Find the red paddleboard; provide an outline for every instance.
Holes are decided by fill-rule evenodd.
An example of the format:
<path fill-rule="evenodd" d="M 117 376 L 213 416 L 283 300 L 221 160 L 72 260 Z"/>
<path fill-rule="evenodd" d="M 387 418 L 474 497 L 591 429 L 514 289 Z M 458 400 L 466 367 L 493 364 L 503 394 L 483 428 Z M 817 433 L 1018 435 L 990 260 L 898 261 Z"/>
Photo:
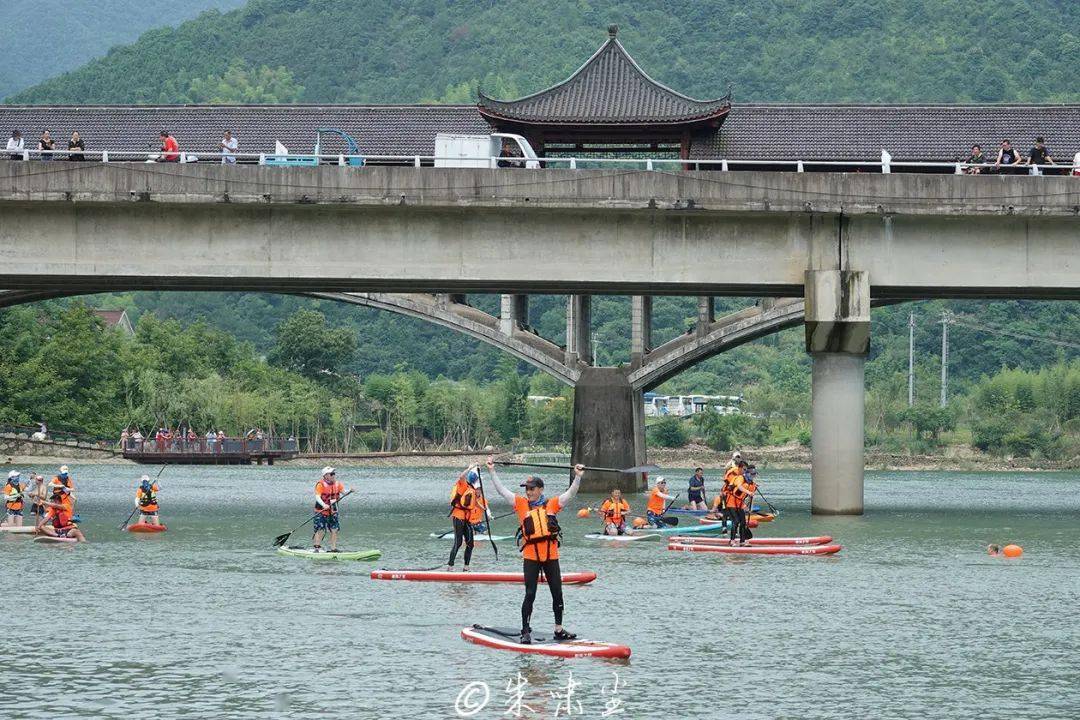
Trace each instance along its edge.
<path fill-rule="evenodd" d="M 136 533 L 159 533 L 167 530 L 167 526 L 163 525 L 154 525 L 147 523 L 137 523 L 128 526 L 126 531 Z"/>
<path fill-rule="evenodd" d="M 802 546 L 795 545 L 777 546 L 743 546 L 735 547 L 719 545 L 686 544 L 680 543 L 669 543 L 668 550 L 696 552 L 708 552 L 739 555 L 825 555 L 837 553 L 842 549 L 840 545 L 824 545 Z"/>
<path fill-rule="evenodd" d="M 38 535 L 33 538 L 33 542 L 38 543 L 54 544 L 73 543 L 78 543 L 77 539 L 66 537 L 57 537 L 41 534 L 43 535 Z"/>
<path fill-rule="evenodd" d="M 784 538 L 780 537 L 758 538 L 749 539 L 750 546 L 808 546 L 825 545 L 832 542 L 833 538 L 829 536 L 816 536 L 814 537 L 796 537 Z M 669 544 L 690 544 L 729 546 L 729 539 L 721 537 L 689 536 L 676 536 L 669 538 Z"/>
<path fill-rule="evenodd" d="M 713 519 L 707 519 L 704 517 L 699 518 L 699 524 L 715 524 L 720 521 Z M 757 519 L 751 518 L 747 522 L 748 528 L 756 528 L 759 523 Z"/>
<path fill-rule="evenodd" d="M 580 657 L 629 658 L 632 652 L 628 646 L 580 639 L 561 641 L 533 634 L 531 644 L 520 644 L 518 632 L 510 629 L 498 629 L 474 625 L 462 629 L 461 636 L 466 641 L 492 648 L 530 654 L 538 654 L 569 658 Z"/>
<path fill-rule="evenodd" d="M 395 570 L 381 569 L 370 572 L 371 579 L 464 583 L 524 583 L 524 574 L 520 572 L 482 572 L 472 571 L 468 572 L 437 570 Z M 563 572 L 561 581 L 564 585 L 587 584 L 596 579 L 597 575 L 593 572 Z M 541 582 L 546 582 L 545 578 L 541 575 Z"/>

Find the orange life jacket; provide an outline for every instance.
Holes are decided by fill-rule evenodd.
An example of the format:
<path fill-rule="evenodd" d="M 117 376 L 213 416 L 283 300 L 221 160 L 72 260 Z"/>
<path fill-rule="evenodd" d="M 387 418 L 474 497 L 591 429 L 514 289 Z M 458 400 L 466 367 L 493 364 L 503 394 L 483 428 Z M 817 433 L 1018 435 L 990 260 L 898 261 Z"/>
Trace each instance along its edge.
<path fill-rule="evenodd" d="M 658 488 L 654 488 L 650 496 L 647 506 L 647 511 L 658 515 L 662 514 L 665 508 L 665 499 L 660 495 L 660 491 Z"/>
<path fill-rule="evenodd" d="M 156 493 L 158 489 L 157 484 L 151 484 L 149 491 L 144 491 L 141 486 L 137 489 L 136 496 L 137 504 L 141 512 L 157 512 L 159 508 L 158 506 Z"/>
<path fill-rule="evenodd" d="M 552 559 L 551 549 L 553 544 L 556 548 L 561 544 L 561 530 L 556 516 L 548 514 L 548 508 L 544 506 L 530 509 L 521 520 L 519 532 L 521 536 L 521 547 L 536 546 L 537 559 L 541 561 Z"/>
<path fill-rule="evenodd" d="M 6 508 L 11 511 L 18 511 L 23 509 L 24 504 L 22 495 L 20 493 L 14 501 L 6 501 Z M 21 485 L 18 489 L 9 483 L 5 485 L 3 492 L 5 496 L 12 492 L 23 492 Z"/>
<path fill-rule="evenodd" d="M 452 491 L 450 503 L 451 507 L 451 516 L 463 520 L 468 520 L 476 504 L 476 494 L 474 488 L 466 481 L 459 479 L 455 484 Z"/>
<path fill-rule="evenodd" d="M 344 485 L 336 480 L 328 484 L 321 479 L 316 483 L 315 492 L 327 507 L 320 507 L 317 503 L 314 510 L 320 514 L 326 516 L 332 515 L 336 510 L 331 506 L 341 497 L 344 490 Z"/>
<path fill-rule="evenodd" d="M 477 493 L 475 496 L 476 500 L 470 513 L 469 512 L 468 522 L 473 525 L 483 522 L 485 519 L 485 509 L 488 507 L 486 499 Z"/>
<path fill-rule="evenodd" d="M 616 502 L 609 498 L 602 503 L 600 510 L 606 521 L 618 525 L 623 524 L 625 516 L 631 510 L 629 505 L 624 499 Z"/>

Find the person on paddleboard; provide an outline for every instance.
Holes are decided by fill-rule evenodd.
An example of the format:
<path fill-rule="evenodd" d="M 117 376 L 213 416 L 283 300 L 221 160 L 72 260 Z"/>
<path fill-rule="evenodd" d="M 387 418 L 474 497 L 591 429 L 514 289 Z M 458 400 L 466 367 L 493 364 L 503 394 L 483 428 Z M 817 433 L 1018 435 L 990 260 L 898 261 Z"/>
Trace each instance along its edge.
<path fill-rule="evenodd" d="M 657 478 L 654 489 L 651 491 L 646 510 L 646 519 L 648 524 L 658 528 L 662 528 L 666 526 L 662 519 L 666 505 L 666 501 L 674 500 L 675 496 L 666 494 L 668 488 L 666 479 L 661 476 Z"/>
<path fill-rule="evenodd" d="M 447 571 L 453 571 L 457 553 L 464 544 L 464 560 L 463 571 L 469 571 L 474 545 L 474 525 L 475 511 L 480 507 L 478 487 L 481 479 L 475 464 L 460 474 L 451 491 L 450 506 L 450 515 L 453 524 L 454 538 L 447 566 Z"/>
<path fill-rule="evenodd" d="M 31 515 L 37 518 L 43 516 L 46 510 L 44 504 L 47 498 L 47 490 L 44 481 L 44 477 L 39 474 L 32 474 L 32 485 L 28 493 L 31 505 L 30 510 Z"/>
<path fill-rule="evenodd" d="M 688 509 L 695 510 L 707 510 L 705 483 L 703 468 L 696 467 L 693 476 L 689 479 L 688 496 Z"/>
<path fill-rule="evenodd" d="M 325 532 L 329 532 L 330 542 L 330 552 L 337 552 L 337 539 L 340 526 L 337 502 L 345 492 L 345 486 L 336 479 L 336 469 L 331 467 L 323 467 L 322 476 L 315 486 L 315 510 L 313 544 L 313 551 L 322 552 L 321 543 Z"/>
<path fill-rule="evenodd" d="M 60 485 L 68 488 L 70 498 L 73 503 L 77 500 L 73 478 L 71 476 L 67 465 L 62 465 L 59 469 L 58 473 L 50 483 L 50 487 Z"/>
<path fill-rule="evenodd" d="M 81 542 L 86 542 L 85 536 L 77 526 L 79 518 L 73 511 L 74 504 L 71 490 L 64 485 L 55 486 L 50 497 L 44 504 L 47 509 L 46 516 L 37 524 L 37 532 L 48 536 L 64 538 L 72 538 Z"/>
<path fill-rule="evenodd" d="M 630 506 L 622 497 L 620 489 L 616 488 L 611 491 L 610 497 L 603 502 L 599 510 L 604 522 L 603 535 L 626 535 L 626 518 L 630 512 Z"/>
<path fill-rule="evenodd" d="M 144 474 L 140 479 L 140 484 L 136 492 L 136 502 L 140 515 L 139 522 L 151 525 L 160 525 L 159 512 L 159 504 L 157 494 L 159 489 L 156 483 L 151 481 L 148 475 Z"/>
<path fill-rule="evenodd" d="M 20 471 L 13 470 L 8 473 L 6 484 L 3 489 L 6 515 L 1 524 L 5 526 L 22 526 L 23 522 L 24 494 L 27 489 L 23 486 Z"/>
<path fill-rule="evenodd" d="M 541 572 L 545 577 L 551 593 L 555 625 L 553 638 L 560 641 L 576 639 L 576 635 L 566 631 L 562 624 L 564 608 L 562 589 L 562 578 L 559 560 L 560 529 L 556 516 L 578 493 L 585 466 L 575 465 L 573 479 L 568 490 L 556 497 L 547 500 L 544 494 L 544 482 L 540 477 L 529 476 L 521 486 L 526 489 L 524 497 L 516 495 L 501 484 L 496 473 L 493 458 L 489 456 L 487 465 L 493 485 L 498 494 L 511 503 L 520 521 L 519 529 L 525 586 L 525 596 L 521 608 L 522 624 L 520 640 L 521 644 L 532 644 L 531 615 Z"/>
<path fill-rule="evenodd" d="M 732 495 L 738 500 L 739 504 L 733 519 L 731 534 L 732 545 L 734 543 L 735 535 L 738 534 L 739 545 L 747 546 L 753 535 L 748 526 L 748 519 L 751 512 L 753 499 L 758 487 L 755 482 L 756 472 L 752 465 L 744 467 L 743 482 L 732 490 Z"/>

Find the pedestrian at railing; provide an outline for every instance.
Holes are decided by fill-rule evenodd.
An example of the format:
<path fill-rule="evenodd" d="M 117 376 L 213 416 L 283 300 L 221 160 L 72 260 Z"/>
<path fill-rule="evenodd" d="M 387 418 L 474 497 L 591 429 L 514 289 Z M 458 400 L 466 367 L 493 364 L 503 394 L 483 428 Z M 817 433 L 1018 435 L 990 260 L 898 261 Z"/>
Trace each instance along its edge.
<path fill-rule="evenodd" d="M 23 159 L 23 154 L 25 143 L 20 130 L 14 129 L 11 136 L 7 142 L 6 151 L 16 151 L 9 155 L 9 159 L 18 161 Z"/>

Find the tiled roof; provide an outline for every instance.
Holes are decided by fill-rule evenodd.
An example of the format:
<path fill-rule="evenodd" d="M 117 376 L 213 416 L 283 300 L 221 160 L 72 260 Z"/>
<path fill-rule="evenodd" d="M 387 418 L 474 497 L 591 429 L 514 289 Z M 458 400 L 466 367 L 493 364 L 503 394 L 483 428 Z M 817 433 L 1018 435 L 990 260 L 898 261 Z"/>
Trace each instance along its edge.
<path fill-rule="evenodd" d="M 736 159 L 877 160 L 884 148 L 897 160 L 949 160 L 966 155 L 972 143 L 980 143 L 987 154 L 994 154 L 1001 139 L 1008 137 L 1025 154 L 1036 135 L 1043 135 L 1058 163 L 1067 162 L 1080 148 L 1080 105 L 889 106 L 869 105 L 779 105 L 749 104 L 733 106 L 720 130 L 697 134 L 691 146 L 691 157 Z M 31 148 L 44 127 L 51 130 L 58 149 L 64 148 L 72 130 L 80 130 L 88 149 L 158 149 L 158 132 L 164 127 L 174 133 L 184 151 L 215 151 L 223 129 L 231 129 L 240 140 L 242 152 L 274 152 L 274 140 L 279 140 L 294 152 L 311 152 L 318 127 L 340 128 L 356 138 L 362 153 L 372 155 L 433 155 L 435 135 L 440 132 L 484 134 L 491 130 L 474 106 L 22 106 L 0 105 L 0 140 L 5 140 L 12 129 L 20 129 Z M 345 146 L 328 137 L 323 153 L 345 152 Z"/>
<path fill-rule="evenodd" d="M 163 128 L 173 133 L 183 151 L 217 152 L 223 130 L 230 129 L 239 140 L 241 152 L 252 153 L 274 152 L 276 139 L 295 153 L 312 152 L 317 128 L 342 129 L 356 140 L 363 155 L 433 155 L 435 133 L 443 132 L 484 134 L 491 130 L 472 106 L 325 106 L 303 105 L 281 106 L 20 106 L 0 105 L 0 131 L 5 142 L 12 129 L 21 129 L 28 148 L 34 147 L 42 130 L 48 128 L 56 141 L 56 149 L 66 148 L 66 141 L 74 129 L 79 131 L 88 149 L 138 149 L 157 150 L 160 145 L 158 135 Z M 330 154 L 347 151 L 344 143 L 327 135 L 321 151 Z"/>
<path fill-rule="evenodd" d="M 616 38 L 617 28 L 609 29 L 609 39 L 576 71 L 564 81 L 547 89 L 517 100 L 501 101 L 480 93 L 479 108 L 482 113 L 498 118 L 553 124 L 598 124 L 602 125 L 686 123 L 719 116 L 729 107 L 729 97 L 706 101 L 695 100 L 679 93 L 650 78 L 633 59 Z"/>
<path fill-rule="evenodd" d="M 735 104 L 718 133 L 700 134 L 691 144 L 691 158 L 743 158 L 823 160 L 878 159 L 883 148 L 896 160 L 947 161 L 966 158 L 972 144 L 980 144 L 986 154 L 995 156 L 1002 139 L 1009 138 L 1017 149 L 1026 155 L 1036 136 L 1043 136 L 1058 163 L 1069 161 L 1080 148 L 1080 105 L 829 105 Z"/>

